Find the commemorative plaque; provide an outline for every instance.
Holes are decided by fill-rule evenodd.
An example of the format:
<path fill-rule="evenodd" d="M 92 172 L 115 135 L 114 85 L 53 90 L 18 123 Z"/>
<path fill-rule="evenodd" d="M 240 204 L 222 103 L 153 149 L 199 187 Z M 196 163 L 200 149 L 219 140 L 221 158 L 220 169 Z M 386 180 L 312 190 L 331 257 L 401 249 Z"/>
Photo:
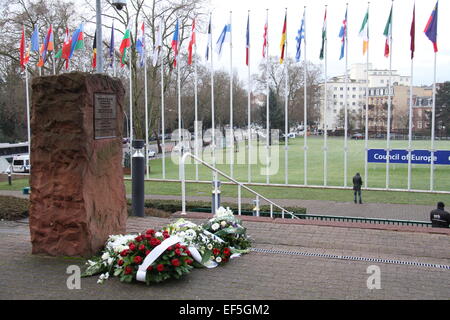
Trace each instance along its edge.
<path fill-rule="evenodd" d="M 116 94 L 110 94 L 94 93 L 94 139 L 102 139 L 113 138 L 117 137 L 117 121 L 116 98 Z"/>

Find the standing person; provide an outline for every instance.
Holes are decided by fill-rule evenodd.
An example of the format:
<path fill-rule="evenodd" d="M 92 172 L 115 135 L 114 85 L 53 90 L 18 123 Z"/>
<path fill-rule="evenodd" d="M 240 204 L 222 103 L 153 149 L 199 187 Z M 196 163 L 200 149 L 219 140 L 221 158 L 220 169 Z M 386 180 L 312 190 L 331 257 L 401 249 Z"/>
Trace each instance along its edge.
<path fill-rule="evenodd" d="M 450 213 L 444 210 L 445 206 L 443 202 L 438 202 L 437 205 L 437 209 L 432 210 L 430 213 L 430 219 L 432 223 L 432 227 L 448 228 L 450 224 Z"/>
<path fill-rule="evenodd" d="M 359 196 L 359 203 L 362 204 L 361 189 L 363 182 L 361 177 L 359 173 L 355 173 L 357 174 L 353 177 L 353 181 L 354 199 L 354 203 L 357 203 L 357 193 Z"/>

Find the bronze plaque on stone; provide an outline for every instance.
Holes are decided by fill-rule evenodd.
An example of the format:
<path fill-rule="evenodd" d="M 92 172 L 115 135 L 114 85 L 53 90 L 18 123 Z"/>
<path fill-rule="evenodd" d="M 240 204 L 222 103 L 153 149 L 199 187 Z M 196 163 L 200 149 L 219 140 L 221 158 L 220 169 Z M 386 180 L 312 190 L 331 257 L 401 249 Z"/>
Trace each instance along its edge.
<path fill-rule="evenodd" d="M 117 120 L 116 99 L 116 95 L 112 94 L 94 93 L 94 139 L 102 139 L 113 138 L 117 137 Z"/>

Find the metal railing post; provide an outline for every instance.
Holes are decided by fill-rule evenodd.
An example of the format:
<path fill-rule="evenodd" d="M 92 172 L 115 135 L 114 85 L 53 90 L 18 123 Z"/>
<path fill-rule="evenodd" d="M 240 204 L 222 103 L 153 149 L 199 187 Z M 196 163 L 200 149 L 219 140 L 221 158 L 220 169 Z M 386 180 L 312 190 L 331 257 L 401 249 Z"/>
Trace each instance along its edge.
<path fill-rule="evenodd" d="M 241 187 L 242 186 L 238 185 L 238 215 L 241 215 Z"/>
<path fill-rule="evenodd" d="M 181 214 L 184 215 L 186 214 L 186 193 L 185 170 L 185 161 L 189 153 L 185 153 L 181 158 L 180 163 L 181 183 L 182 191 L 182 210 Z"/>

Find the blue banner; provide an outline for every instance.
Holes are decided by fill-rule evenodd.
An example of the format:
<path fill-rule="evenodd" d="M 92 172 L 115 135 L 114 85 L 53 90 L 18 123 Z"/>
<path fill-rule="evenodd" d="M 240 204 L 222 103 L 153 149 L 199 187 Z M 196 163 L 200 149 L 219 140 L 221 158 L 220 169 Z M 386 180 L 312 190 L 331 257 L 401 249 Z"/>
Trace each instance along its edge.
<path fill-rule="evenodd" d="M 431 152 L 427 150 L 412 150 L 411 153 L 411 164 L 431 164 Z M 389 152 L 389 163 L 397 163 L 408 164 L 408 151 L 401 149 L 394 149 Z M 368 162 L 373 163 L 386 163 L 386 151 L 383 149 L 368 149 Z M 450 165 L 450 150 L 439 150 L 434 152 L 434 164 L 443 165 Z"/>

